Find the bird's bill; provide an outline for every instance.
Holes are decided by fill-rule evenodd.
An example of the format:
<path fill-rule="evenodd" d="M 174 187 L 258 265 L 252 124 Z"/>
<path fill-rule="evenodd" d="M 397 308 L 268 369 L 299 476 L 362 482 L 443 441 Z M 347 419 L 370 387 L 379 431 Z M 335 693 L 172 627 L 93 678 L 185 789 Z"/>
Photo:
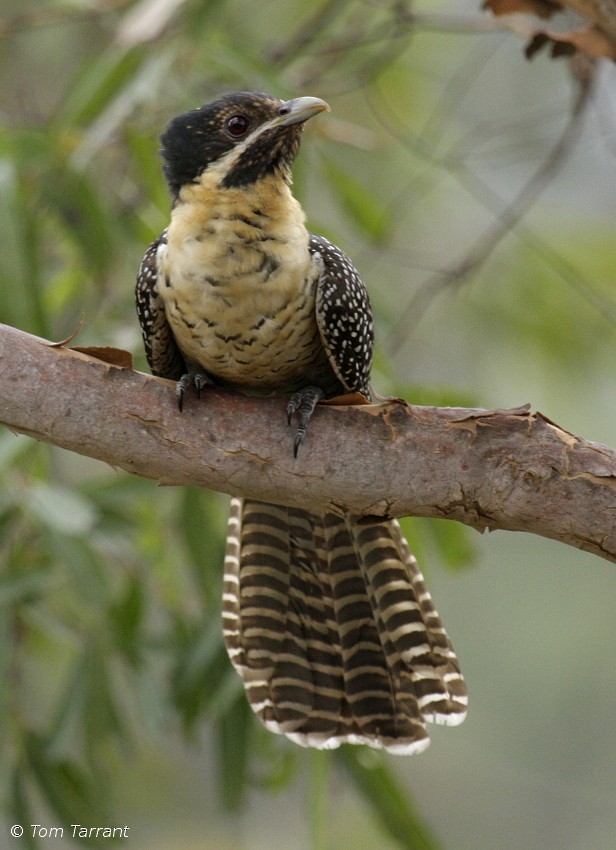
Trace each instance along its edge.
<path fill-rule="evenodd" d="M 331 111 L 329 105 L 324 101 L 318 98 L 305 96 L 297 98 L 287 101 L 280 107 L 278 116 L 270 123 L 270 127 L 285 127 L 306 121 L 318 113 Z"/>

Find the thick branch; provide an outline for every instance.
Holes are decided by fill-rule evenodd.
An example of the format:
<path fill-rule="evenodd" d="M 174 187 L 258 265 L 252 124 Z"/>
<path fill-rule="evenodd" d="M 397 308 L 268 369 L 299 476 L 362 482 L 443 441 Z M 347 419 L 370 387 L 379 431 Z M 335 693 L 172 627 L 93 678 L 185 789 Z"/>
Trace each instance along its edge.
<path fill-rule="evenodd" d="M 521 530 L 549 537 L 616 561 L 616 451 L 567 433 L 540 414 L 526 410 L 502 411 L 415 407 L 397 403 L 351 407 L 319 407 L 312 421 L 310 432 L 297 460 L 292 457 L 292 435 L 286 423 L 284 400 L 249 398 L 209 388 L 200 402 L 190 397 L 183 415 L 177 411 L 172 384 L 128 369 L 117 368 L 0 324 L 0 422 L 15 431 L 172 485 L 194 485 L 291 505 L 323 505 L 369 515 L 415 515 L 454 519 L 479 529 Z"/>

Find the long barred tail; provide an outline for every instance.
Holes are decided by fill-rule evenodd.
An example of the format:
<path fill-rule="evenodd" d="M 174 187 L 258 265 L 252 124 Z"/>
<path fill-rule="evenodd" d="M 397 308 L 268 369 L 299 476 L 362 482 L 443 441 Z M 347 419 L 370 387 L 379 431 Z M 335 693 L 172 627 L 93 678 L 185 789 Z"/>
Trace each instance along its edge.
<path fill-rule="evenodd" d="M 243 680 L 249 703 L 266 727 L 308 747 L 333 748 L 343 743 L 361 743 L 399 754 L 420 752 L 429 744 L 425 721 L 455 725 L 463 721 L 467 706 L 466 688 L 454 652 L 427 590 L 422 575 L 396 520 L 364 525 L 357 519 L 233 498 L 231 505 L 224 580 L 223 625 L 228 655 Z"/>

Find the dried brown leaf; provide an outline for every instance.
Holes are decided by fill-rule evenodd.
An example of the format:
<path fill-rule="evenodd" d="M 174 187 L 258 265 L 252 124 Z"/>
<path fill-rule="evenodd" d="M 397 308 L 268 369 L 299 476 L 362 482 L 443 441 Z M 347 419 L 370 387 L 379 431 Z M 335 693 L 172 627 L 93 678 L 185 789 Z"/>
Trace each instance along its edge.
<path fill-rule="evenodd" d="M 101 346 L 75 346 L 71 350 L 84 354 L 116 367 L 131 369 L 133 368 L 133 358 L 130 352 L 118 348 Z"/>
<path fill-rule="evenodd" d="M 556 12 L 561 11 L 563 7 L 561 3 L 554 0 L 485 0 L 484 4 L 484 8 L 488 8 L 497 16 L 521 13 L 524 14 L 531 14 L 544 19 L 551 17 Z"/>
<path fill-rule="evenodd" d="M 530 59 L 539 51 L 547 45 L 551 45 L 551 54 L 553 58 L 572 55 L 579 51 L 592 59 L 608 58 L 616 62 L 616 44 L 609 39 L 607 35 L 596 26 L 588 26 L 580 29 L 561 33 L 537 30 L 525 48 L 525 55 Z"/>
<path fill-rule="evenodd" d="M 370 400 L 366 398 L 363 394 L 356 392 L 334 397 L 320 402 L 322 404 L 336 406 L 344 406 L 367 405 L 371 404 Z"/>
<path fill-rule="evenodd" d="M 67 346 L 71 342 L 77 337 L 80 332 L 84 322 L 85 315 L 82 313 L 78 324 L 68 337 L 60 341 L 50 342 L 46 343 L 48 347 L 55 348 L 59 348 Z"/>

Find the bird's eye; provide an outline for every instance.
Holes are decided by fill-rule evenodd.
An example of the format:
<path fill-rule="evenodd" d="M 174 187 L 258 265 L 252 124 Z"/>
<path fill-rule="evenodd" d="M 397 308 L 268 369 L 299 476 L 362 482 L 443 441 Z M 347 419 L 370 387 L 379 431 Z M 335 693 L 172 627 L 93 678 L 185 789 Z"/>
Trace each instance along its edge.
<path fill-rule="evenodd" d="M 237 138 L 245 134 L 250 126 L 249 120 L 244 115 L 233 115 L 226 123 L 226 131 L 232 136 Z"/>

